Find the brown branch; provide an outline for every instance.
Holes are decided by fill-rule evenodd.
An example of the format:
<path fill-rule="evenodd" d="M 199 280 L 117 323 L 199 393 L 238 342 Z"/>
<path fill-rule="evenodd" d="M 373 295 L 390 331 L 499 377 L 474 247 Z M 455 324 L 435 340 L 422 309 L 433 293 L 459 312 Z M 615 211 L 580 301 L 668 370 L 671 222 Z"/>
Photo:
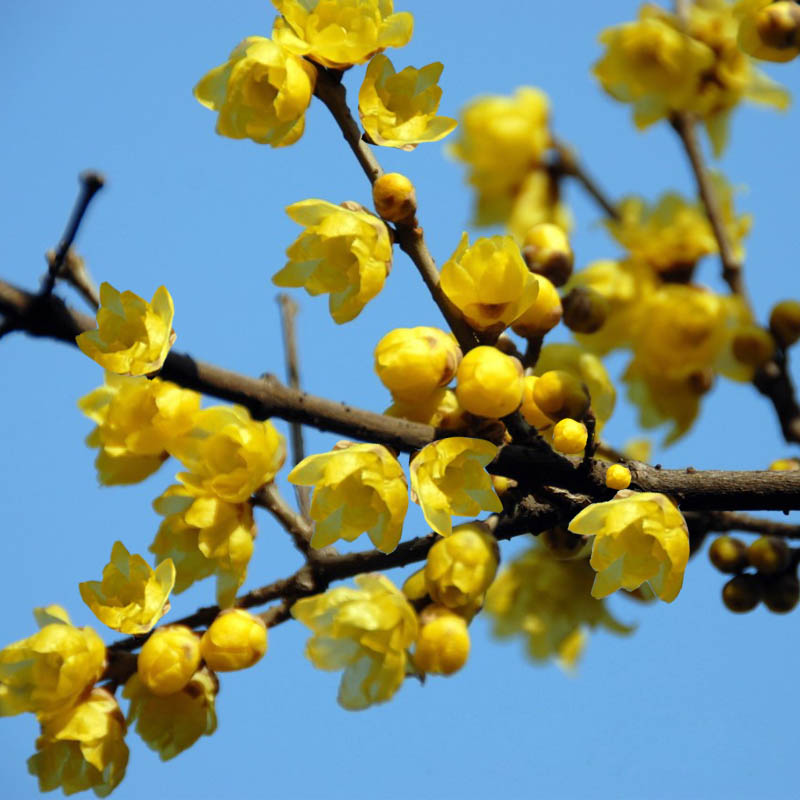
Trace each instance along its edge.
<path fill-rule="evenodd" d="M 709 530 L 718 532 L 739 531 L 790 539 L 800 539 L 800 525 L 793 524 L 759 518 L 740 513 L 724 511 L 716 511 L 696 515 L 702 517 Z"/>
<path fill-rule="evenodd" d="M 619 213 L 615 205 L 609 198 L 583 166 L 579 163 L 571 149 L 563 142 L 554 137 L 552 143 L 557 155 L 557 160 L 553 167 L 556 172 L 574 178 L 595 201 L 600 206 L 607 217 L 614 220 L 619 220 Z"/>
<path fill-rule="evenodd" d="M 280 293 L 277 298 L 280 310 L 283 341 L 288 384 L 293 390 L 300 390 L 299 360 L 297 351 L 295 319 L 298 311 L 298 306 L 288 294 Z M 293 462 L 295 466 L 305 458 L 305 452 L 302 425 L 298 422 L 291 422 L 290 428 Z M 301 513 L 308 520 L 309 510 L 310 504 L 308 487 L 302 486 L 294 486 L 295 493 Z"/>
<path fill-rule="evenodd" d="M 396 242 L 416 266 L 431 295 L 457 339 L 462 350 L 466 352 L 479 343 L 478 338 L 461 314 L 441 289 L 438 270 L 425 242 L 422 228 L 412 225 L 397 223 L 393 230 Z M 318 77 L 314 93 L 328 108 L 368 179 L 373 183 L 384 173 L 371 148 L 362 138 L 362 131 L 351 114 L 347 101 L 345 88 L 341 82 L 341 73 L 317 66 Z"/>
<path fill-rule="evenodd" d="M 681 140 L 690 162 L 695 178 L 699 194 L 718 246 L 723 272 L 723 277 L 733 293 L 745 297 L 741 263 L 735 258 L 730 240 L 722 216 L 716 192 L 705 164 L 696 130 L 695 118 L 687 112 L 676 112 L 673 116 L 671 122 Z"/>
<path fill-rule="evenodd" d="M 70 249 L 67 253 L 62 266 L 58 273 L 57 278 L 61 279 L 76 289 L 90 307 L 96 311 L 100 305 L 100 301 L 98 289 L 87 268 L 83 258 L 76 253 L 74 249 Z M 46 255 L 48 265 L 52 265 L 56 256 L 55 251 L 49 251 Z"/>
<path fill-rule="evenodd" d="M 315 553 L 310 544 L 313 533 L 312 524 L 304 517 L 294 512 L 282 496 L 274 483 L 269 483 L 259 489 L 253 497 L 253 502 L 269 511 L 282 526 L 291 536 L 298 550 L 308 558 Z"/>
<path fill-rule="evenodd" d="M 797 401 L 795 390 L 788 368 L 788 353 L 784 351 L 778 353 L 775 358 L 756 372 L 753 382 L 757 389 L 771 401 L 779 421 L 784 438 L 788 442 L 800 443 L 800 406 Z"/>
<path fill-rule="evenodd" d="M 413 452 L 435 440 L 438 432 L 430 426 L 378 414 L 291 389 L 275 379 L 254 379 L 174 352 L 169 354 L 160 374 L 162 378 L 198 392 L 247 407 L 257 420 L 275 416 L 291 421 L 295 420 L 354 439 L 383 444 L 402 452 Z M 663 492 L 674 496 L 684 510 L 788 510 L 800 508 L 800 472 L 740 471 L 698 471 L 693 469 L 661 470 L 636 462 L 630 462 L 635 487 L 645 491 Z M 614 494 L 605 488 L 606 462 L 591 461 L 588 469 L 578 469 L 578 461 L 560 455 L 534 441 L 529 446 L 509 445 L 502 447 L 490 470 L 498 474 L 513 478 L 530 491 L 543 483 L 560 482 L 564 488 L 584 493 L 602 501 Z M 35 302 L 35 295 L 0 281 L 0 312 L 14 316 L 18 328 L 34 335 L 53 338 L 75 345 L 76 334 L 95 327 L 93 318 L 70 309 L 57 297 L 51 295 L 46 302 Z"/>

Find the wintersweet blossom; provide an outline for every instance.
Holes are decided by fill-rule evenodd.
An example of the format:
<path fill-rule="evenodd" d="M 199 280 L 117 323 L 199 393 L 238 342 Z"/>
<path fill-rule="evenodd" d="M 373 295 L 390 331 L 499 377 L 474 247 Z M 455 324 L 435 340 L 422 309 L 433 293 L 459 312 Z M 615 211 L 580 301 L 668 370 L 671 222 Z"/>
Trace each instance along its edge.
<path fill-rule="evenodd" d="M 367 62 L 372 56 L 388 47 L 402 47 L 410 41 L 413 31 L 413 15 L 407 12 L 394 13 L 393 0 L 271 0 L 281 16 L 275 19 L 273 35 L 276 42 L 297 55 L 306 56 L 324 66 L 334 69 L 345 69 L 350 66 Z"/>
<path fill-rule="evenodd" d="M 106 650 L 102 639 L 90 628 L 73 627 L 65 610 L 57 605 L 35 610 L 34 614 L 40 627 L 36 634 L 7 646 L 0 653 L 0 716 L 12 716 L 26 711 L 42 715 L 51 714 L 72 705 L 80 696 L 100 678 L 106 666 Z"/>
<path fill-rule="evenodd" d="M 502 352 L 494 347 L 482 345 L 471 349 L 458 366 L 456 396 L 459 403 L 465 410 L 477 416 L 492 418 L 500 418 L 512 413 L 518 408 L 522 400 L 523 390 L 523 369 L 519 360 Z"/>
<path fill-rule="evenodd" d="M 740 21 L 738 36 L 738 42 L 743 51 L 753 57 L 773 62 L 787 62 L 800 55 L 800 9 L 796 3 L 783 0 L 776 2 L 772 0 L 739 0 L 734 10 Z"/>
<path fill-rule="evenodd" d="M 387 553 L 395 549 L 399 541 L 408 504 L 408 491 L 402 467 L 388 449 L 381 445 L 344 443 L 339 448 L 327 453 L 309 456 L 299 463 L 288 475 L 289 482 L 300 486 L 314 486 L 310 514 L 315 523 L 311 544 L 316 548 L 322 548 L 340 539 L 353 541 L 365 531 L 376 548 Z"/>
<path fill-rule="evenodd" d="M 79 584 L 80 596 L 99 620 L 109 627 L 124 634 L 137 635 L 148 633 L 170 608 L 169 595 L 175 583 L 176 569 L 171 559 L 163 560 L 154 571 L 141 556 L 129 553 L 121 541 L 116 541 L 112 547 L 110 561 L 103 569 L 102 581 L 87 581 Z"/>
<path fill-rule="evenodd" d="M 235 139 L 249 138 L 258 143 L 279 147 L 290 145 L 297 141 L 304 133 L 305 113 L 311 101 L 317 75 L 314 66 L 267 38 L 255 36 L 245 39 L 232 51 L 227 62 L 213 69 L 195 86 L 194 97 L 206 107 L 219 113 L 216 128 L 218 134 Z"/>
<path fill-rule="evenodd" d="M 124 717 L 113 695 L 105 689 L 95 687 L 88 696 L 77 704 L 48 717 L 42 723 L 42 732 L 36 743 L 37 752 L 28 759 L 29 772 L 38 778 L 40 792 L 47 792 L 59 788 L 67 795 L 91 788 L 98 797 L 107 797 L 124 777 L 130 752 L 124 740 L 126 729 Z"/>
<path fill-rule="evenodd" d="M 172 329 L 174 310 L 172 298 L 166 288 L 162 286 L 155 292 L 150 304 L 129 290 L 121 293 L 105 281 L 100 287 L 100 307 L 97 313 L 98 328 L 79 334 L 76 338 L 77 345 L 87 356 L 109 371 L 122 375 L 145 375 L 158 371 L 162 366 L 176 335 Z"/>
<path fill-rule="evenodd" d="M 129 484 L 139 482 L 157 470 L 169 456 L 170 445 L 193 429 L 195 415 L 200 409 L 201 398 L 199 394 L 158 378 L 125 377 L 106 371 L 104 384 L 80 399 L 78 405 L 82 412 L 97 424 L 86 440 L 87 446 L 99 449 L 95 462 L 99 482 L 104 485 Z"/>
<path fill-rule="evenodd" d="M 200 644 L 201 654 L 206 665 L 215 672 L 240 670 L 251 667 L 263 657 L 267 649 L 267 629 L 263 620 L 243 609 L 233 608 L 221 612 L 215 619 L 203 635 Z"/>
<path fill-rule="evenodd" d="M 365 211 L 335 205 L 324 200 L 310 199 L 288 206 L 286 210 L 291 219 L 307 228 L 287 250 L 288 262 L 273 278 L 273 284 L 284 287 L 304 287 L 310 295 L 329 294 L 329 310 L 334 321 L 340 324 L 353 320 L 381 290 L 391 267 L 392 257 L 392 245 L 387 227 L 382 220 Z"/>
<path fill-rule="evenodd" d="M 498 448 L 485 440 L 463 437 L 453 437 L 436 441 L 423 448 L 411 461 L 410 472 L 412 499 L 420 505 L 426 520 L 433 530 L 443 536 L 449 536 L 453 532 L 451 516 L 474 516 L 482 510 L 497 512 L 502 511 L 502 504 L 492 485 L 491 479 L 485 468 L 496 456 Z"/>
<path fill-rule="evenodd" d="M 203 735 L 211 735 L 216 730 L 217 720 L 215 709 L 215 699 L 220 684 L 211 671 L 204 667 L 194 672 L 187 684 L 180 690 L 165 696 L 156 694 L 149 690 L 138 674 L 134 674 L 125 684 L 122 696 L 130 701 L 127 724 L 136 724 L 136 732 L 149 748 L 157 752 L 162 761 L 170 760 L 191 746 Z"/>
<path fill-rule="evenodd" d="M 172 625 L 159 628 L 144 642 L 137 659 L 137 674 L 141 680 L 154 695 L 165 696 L 181 691 L 188 683 L 201 663 L 200 639 L 191 629 L 183 625 Z"/>
<path fill-rule="evenodd" d="M 444 292 L 476 330 L 499 334 L 532 305 L 538 296 L 539 286 L 535 276 L 531 274 L 522 258 L 519 248 L 510 236 L 479 237 L 471 247 L 468 234 L 464 232 L 458 246 L 441 270 L 441 286 Z"/>
<path fill-rule="evenodd" d="M 556 560 L 541 544 L 537 544 L 513 559 L 500 573 L 487 592 L 485 609 L 494 619 L 494 635 L 502 638 L 519 635 L 527 639 L 527 652 L 535 661 L 555 658 L 565 667 L 574 667 L 586 641 L 586 629 L 602 628 L 621 634 L 628 633 L 631 629 L 618 622 L 608 611 L 603 601 L 595 598 L 590 593 L 595 574 L 585 558 L 573 560 Z"/>
<path fill-rule="evenodd" d="M 174 563 L 176 571 L 174 593 L 181 593 L 197 581 L 216 574 L 216 602 L 222 609 L 232 605 L 238 590 L 246 578 L 248 565 L 253 552 L 256 529 L 250 502 L 229 503 L 213 495 L 203 493 L 195 494 L 184 486 L 173 485 L 152 503 L 154 508 L 164 518 L 149 549 L 160 561 L 170 558 Z"/>
<path fill-rule="evenodd" d="M 634 590 L 646 582 L 663 601 L 673 602 L 682 587 L 684 571 L 689 557 L 689 537 L 686 522 L 677 507 L 667 496 L 657 493 L 622 490 L 611 501 L 591 504 L 576 515 L 569 525 L 569 531 L 594 538 L 590 564 L 597 573 L 591 591 L 593 597 L 604 598 L 618 589 Z"/>
<path fill-rule="evenodd" d="M 357 588 L 337 587 L 319 595 L 299 600 L 292 607 L 291 612 L 294 617 L 312 630 L 313 634 L 306 645 L 306 655 L 316 668 L 328 670 L 344 670 L 339 688 L 338 701 L 347 710 L 358 710 L 390 699 L 404 682 L 407 666 L 407 650 L 416 639 L 418 630 L 416 613 L 403 594 L 385 577 L 373 573 L 355 577 Z"/>
<path fill-rule="evenodd" d="M 359 94 L 359 113 L 365 130 L 375 144 L 411 151 L 420 143 L 439 141 L 453 131 L 457 124 L 455 119 L 436 116 L 442 94 L 438 81 L 444 67 L 442 63 L 436 62 L 419 69 L 407 67 L 397 74 L 390 59 L 383 55 L 375 55 L 369 63 Z"/>
<path fill-rule="evenodd" d="M 429 605 L 420 614 L 420 626 L 413 656 L 414 667 L 422 673 L 450 675 L 462 668 L 466 662 L 470 652 L 470 639 L 467 627 L 467 622 L 464 617 L 443 606 Z"/>
<path fill-rule="evenodd" d="M 240 406 L 218 406 L 205 409 L 195 415 L 193 431 L 172 444 L 172 452 L 189 471 L 178 473 L 178 478 L 194 495 L 207 494 L 214 495 L 230 503 L 245 502 L 256 489 L 273 480 L 285 460 L 285 440 L 269 421 L 257 421 L 252 419 L 248 410 Z"/>

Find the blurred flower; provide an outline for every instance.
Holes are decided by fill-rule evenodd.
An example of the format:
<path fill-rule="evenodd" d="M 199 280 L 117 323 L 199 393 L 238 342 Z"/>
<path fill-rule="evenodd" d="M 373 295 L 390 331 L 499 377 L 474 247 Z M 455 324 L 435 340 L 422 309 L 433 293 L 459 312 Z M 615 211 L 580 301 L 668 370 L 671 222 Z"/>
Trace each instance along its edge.
<path fill-rule="evenodd" d="M 738 43 L 742 50 L 752 57 L 773 62 L 786 62 L 795 58 L 800 52 L 800 10 L 796 2 L 765 0 L 740 0 L 736 5 L 734 11 L 740 20 Z"/>

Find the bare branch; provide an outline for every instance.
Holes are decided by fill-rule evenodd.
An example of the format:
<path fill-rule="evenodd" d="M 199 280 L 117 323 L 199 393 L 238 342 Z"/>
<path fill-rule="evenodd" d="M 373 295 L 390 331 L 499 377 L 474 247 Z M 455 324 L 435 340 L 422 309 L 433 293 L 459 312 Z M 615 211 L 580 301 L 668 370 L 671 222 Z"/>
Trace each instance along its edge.
<path fill-rule="evenodd" d="M 56 277 L 63 280 L 77 290 L 92 309 L 96 311 L 100 305 L 100 301 L 98 289 L 87 268 L 84 259 L 71 248 L 67 253 L 62 266 Z M 56 256 L 55 251 L 48 251 L 46 256 L 50 269 L 55 260 Z"/>
<path fill-rule="evenodd" d="M 615 205 L 586 170 L 578 161 L 568 145 L 554 137 L 553 146 L 557 154 L 557 160 L 553 167 L 557 172 L 575 179 L 596 202 L 601 208 L 607 217 L 614 220 L 619 220 L 619 213 Z"/>
<path fill-rule="evenodd" d="M 313 526 L 304 517 L 294 512 L 286 501 L 280 494 L 275 484 L 272 482 L 260 488 L 253 497 L 253 502 L 269 511 L 292 537 L 297 549 L 307 557 L 311 556 L 314 552 L 311 547 L 310 543 L 313 532 Z"/>
<path fill-rule="evenodd" d="M 797 401 L 795 390 L 788 368 L 788 354 L 785 350 L 777 354 L 775 358 L 758 370 L 754 378 L 753 382 L 757 389 L 771 401 L 779 421 L 784 438 L 788 442 L 800 443 L 800 406 Z"/>

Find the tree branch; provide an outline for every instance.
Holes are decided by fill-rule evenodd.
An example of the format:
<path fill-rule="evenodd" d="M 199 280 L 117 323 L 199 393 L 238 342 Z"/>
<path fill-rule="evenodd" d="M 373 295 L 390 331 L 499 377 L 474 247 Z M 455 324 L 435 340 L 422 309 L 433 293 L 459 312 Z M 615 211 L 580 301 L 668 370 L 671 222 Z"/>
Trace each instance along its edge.
<path fill-rule="evenodd" d="M 787 351 L 780 351 L 776 357 L 756 372 L 753 382 L 757 389 L 771 401 L 779 421 L 784 438 L 788 442 L 800 443 L 800 406 L 797 401 L 794 386 L 789 373 Z"/>
<path fill-rule="evenodd" d="M 314 556 L 315 552 L 311 547 L 310 543 L 313 533 L 312 524 L 304 517 L 294 512 L 286 501 L 280 494 L 274 482 L 270 482 L 259 489 L 253 497 L 253 502 L 269 511 L 291 536 L 298 550 L 308 559 Z"/>
<path fill-rule="evenodd" d="M 578 161 L 568 145 L 554 137 L 551 143 L 557 154 L 557 160 L 553 166 L 557 172 L 575 179 L 595 201 L 609 219 L 619 220 L 619 213 L 615 205 L 586 170 Z"/>

